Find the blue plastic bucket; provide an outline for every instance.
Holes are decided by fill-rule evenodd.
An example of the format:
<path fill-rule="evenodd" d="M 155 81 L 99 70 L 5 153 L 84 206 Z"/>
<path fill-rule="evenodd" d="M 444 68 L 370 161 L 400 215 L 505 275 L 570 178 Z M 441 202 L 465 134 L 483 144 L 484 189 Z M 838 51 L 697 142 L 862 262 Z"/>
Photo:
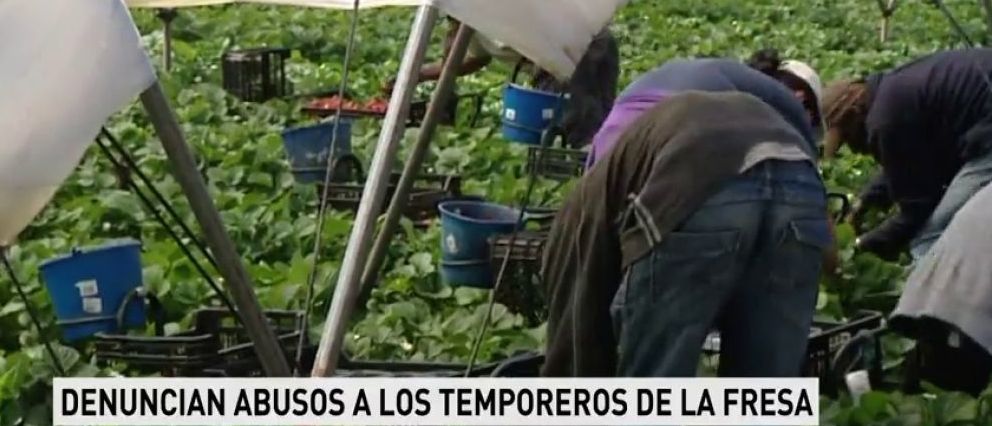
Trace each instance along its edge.
<path fill-rule="evenodd" d="M 513 83 L 508 83 L 503 90 L 503 106 L 501 114 L 502 133 L 505 138 L 511 141 L 527 144 L 537 145 L 541 143 L 543 133 L 550 125 L 561 117 L 565 102 L 563 95 L 523 87 Z"/>
<path fill-rule="evenodd" d="M 297 182 L 305 184 L 323 182 L 326 174 L 334 131 L 334 120 L 315 125 L 290 129 L 282 133 L 283 144 L 290 163 L 292 173 Z M 343 118 L 338 127 L 335 156 L 351 153 L 352 122 Z"/>
<path fill-rule="evenodd" d="M 105 245 L 83 249 L 74 249 L 70 254 L 44 262 L 40 267 L 40 272 L 51 298 L 65 340 L 74 341 L 89 337 L 99 332 L 116 333 L 121 331 L 119 325 L 125 328 L 144 326 L 146 313 L 140 290 L 143 282 L 139 242 L 132 240 L 122 240 Z"/>
<path fill-rule="evenodd" d="M 493 277 L 490 259 L 488 238 L 498 235 L 511 233 L 515 230 L 519 214 L 518 210 L 495 204 L 478 201 L 459 200 L 440 203 L 438 207 L 441 219 L 442 233 L 441 247 L 442 251 L 441 274 L 442 280 L 449 285 L 491 288 L 493 284 Z"/>

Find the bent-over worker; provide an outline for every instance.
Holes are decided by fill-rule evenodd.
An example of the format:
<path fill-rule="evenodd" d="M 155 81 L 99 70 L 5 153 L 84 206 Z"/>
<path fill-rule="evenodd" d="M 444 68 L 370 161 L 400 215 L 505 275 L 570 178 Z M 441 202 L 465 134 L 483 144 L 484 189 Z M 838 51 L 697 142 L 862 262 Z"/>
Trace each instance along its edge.
<path fill-rule="evenodd" d="M 992 179 L 992 87 L 989 77 L 992 72 L 992 49 L 967 49 L 941 52 L 918 59 L 893 70 L 856 80 L 845 80 L 831 84 L 824 96 L 824 114 L 828 127 L 825 155 L 833 155 L 844 142 L 855 152 L 871 154 L 881 165 L 882 171 L 864 192 L 858 212 L 872 206 L 887 207 L 892 201 L 899 206 L 898 213 L 858 238 L 856 247 L 892 259 L 908 246 L 913 259 L 920 259 L 940 236 L 961 206 Z"/>
<path fill-rule="evenodd" d="M 599 156 L 608 151 L 628 124 L 646 110 L 652 107 L 665 95 L 691 90 L 708 91 L 740 91 L 756 96 L 772 107 L 800 132 L 815 151 L 823 131 L 820 103 L 822 88 L 818 74 L 808 64 L 794 60 L 780 60 L 776 51 L 766 48 L 752 56 L 747 65 L 737 60 L 717 58 L 693 59 L 673 59 L 641 76 L 620 94 L 616 103 L 593 142 L 588 158 L 587 166 L 594 164 Z M 824 270 L 832 274 L 838 267 L 836 247 L 832 246 L 824 254 Z M 833 236 L 833 221 L 829 225 Z"/>
<path fill-rule="evenodd" d="M 721 376 L 798 376 L 815 307 L 822 253 L 832 240 L 827 226 L 825 190 L 815 164 L 816 153 L 809 123 L 798 101 L 774 80 L 766 79 L 784 93 L 785 114 L 754 95 L 732 91 L 664 93 L 659 91 L 643 91 L 639 112 L 614 129 L 616 141 L 597 153 L 597 161 L 567 198 L 550 232 L 541 269 L 549 301 L 548 343 L 543 376 L 695 376 L 705 337 L 714 327 L 721 332 Z M 630 87 L 640 87 L 653 76 L 647 74 Z"/>
<path fill-rule="evenodd" d="M 992 186 L 986 186 L 970 199 L 958 212 L 928 253 L 915 266 L 907 281 L 897 307 L 890 322 L 892 328 L 916 339 L 923 356 L 922 378 L 946 389 L 963 391 L 976 395 L 987 388 L 992 370 L 992 262 L 992 228 L 989 224 L 989 214 L 992 210 Z"/>

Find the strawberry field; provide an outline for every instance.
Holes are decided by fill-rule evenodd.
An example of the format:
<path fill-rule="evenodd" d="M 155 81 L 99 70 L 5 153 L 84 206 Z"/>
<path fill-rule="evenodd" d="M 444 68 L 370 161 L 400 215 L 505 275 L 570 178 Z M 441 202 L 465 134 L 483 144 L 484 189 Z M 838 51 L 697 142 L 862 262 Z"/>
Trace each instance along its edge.
<path fill-rule="evenodd" d="M 301 112 L 307 97 L 288 97 L 259 104 L 240 102 L 221 88 L 220 56 L 229 49 L 279 45 L 293 50 L 286 69 L 295 95 L 337 90 L 349 27 L 349 13 L 298 8 L 239 5 L 183 9 L 173 24 L 173 65 L 171 71 L 157 70 L 228 229 L 247 264 L 261 302 L 266 309 L 304 309 L 317 225 L 318 196 L 313 187 L 296 184 L 289 170 L 279 132 L 314 120 Z M 704 1 L 633 0 L 613 23 L 621 45 L 621 85 L 670 58 L 681 56 L 729 56 L 743 58 L 761 47 L 776 47 L 786 56 L 811 63 L 825 80 L 886 69 L 917 55 L 960 45 L 960 39 L 939 11 L 924 1 L 905 2 L 895 12 L 888 41 L 880 42 L 878 4 L 868 0 L 710 0 Z M 94 146 L 48 207 L 10 250 L 11 262 L 41 312 L 46 333 L 39 335 L 7 276 L 0 273 L 0 425 L 50 425 L 50 383 L 55 373 L 41 342 L 60 342 L 51 304 L 38 273 L 40 263 L 75 248 L 124 237 L 141 240 L 145 286 L 162 300 L 167 319 L 166 334 L 189 328 L 195 309 L 220 305 L 215 294 L 160 225 L 122 185 L 118 174 Z M 346 339 L 350 357 L 363 359 L 467 362 L 487 309 L 488 291 L 443 286 L 439 277 L 440 229 L 436 222 L 424 230 L 405 219 L 387 257 L 385 272 L 367 304 L 359 308 Z M 473 127 L 468 105 L 461 109 L 456 124 L 439 128 L 426 162 L 430 173 L 461 175 L 463 193 L 514 206 L 527 189 L 526 148 L 503 140 L 499 133 L 500 90 L 513 70 L 495 63 L 482 72 L 460 79 L 459 93 L 486 93 L 480 117 Z M 873 392 L 856 401 L 844 396 L 821 404 L 823 425 L 929 425 L 992 424 L 992 395 L 977 399 L 933 389 L 924 395 Z M 887 312 L 897 300 L 907 261 L 889 262 L 853 251 L 854 230 L 844 224 L 838 228 L 842 262 L 840 277 L 822 282 L 817 309 L 819 319 L 843 320 L 864 309 Z M 348 90 L 358 99 L 376 98 L 397 68 L 413 13 L 402 9 L 380 9 L 361 12 Z M 146 115 L 136 102 L 107 124 L 188 223 L 195 223 Z M 324 221 L 310 329 L 315 341 L 329 305 L 354 213 L 331 210 Z M 498 305 L 479 354 L 482 361 L 543 347 L 544 329 Z M 821 166 L 830 191 L 853 196 L 875 169 L 871 159 L 846 154 Z M 123 366 L 98 367 L 89 344 L 56 345 L 58 355 L 74 376 L 130 374 Z M 162 26 L 152 11 L 134 10 L 134 15 L 148 52 L 158 65 L 164 42 Z M 956 0 L 947 4 L 975 40 L 984 41 L 987 29 L 978 1 Z M 352 145 L 367 168 L 379 130 L 377 120 L 356 121 Z M 553 206 L 567 193 L 570 185 L 542 180 L 531 198 L 534 205 Z M 890 338 L 884 342 L 885 364 L 896 367 L 912 343 Z M 394 169 L 399 172 L 418 129 L 409 128 Z M 440 57 L 444 27 L 437 28 L 428 61 Z M 430 84 L 422 86 L 418 98 L 429 97 Z"/>

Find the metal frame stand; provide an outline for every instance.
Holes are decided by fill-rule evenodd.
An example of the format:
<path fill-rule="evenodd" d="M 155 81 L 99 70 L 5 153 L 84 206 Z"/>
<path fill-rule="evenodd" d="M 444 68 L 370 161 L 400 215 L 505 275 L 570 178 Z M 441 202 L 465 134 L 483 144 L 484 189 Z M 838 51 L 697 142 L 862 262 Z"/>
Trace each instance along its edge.
<path fill-rule="evenodd" d="M 879 36 L 880 42 L 885 43 L 889 38 L 891 26 L 891 18 L 899 5 L 899 0 L 876 0 L 879 10 L 881 11 L 882 17 L 880 24 Z"/>
<path fill-rule="evenodd" d="M 339 274 L 332 301 L 323 331 L 311 374 L 316 377 L 327 377 L 334 374 L 343 348 L 344 335 L 360 289 L 360 279 L 378 215 L 385 197 L 393 164 L 405 126 L 410 104 L 432 31 L 438 18 L 438 10 L 432 6 L 421 6 L 417 12 L 400 67 L 397 81 L 383 125 L 356 217 Z"/>
<path fill-rule="evenodd" d="M 888 40 L 891 28 L 891 18 L 900 4 L 900 0 L 875 0 L 882 15 L 879 34 L 880 41 L 884 43 Z M 967 33 L 961 24 L 947 7 L 942 0 L 925 0 L 931 5 L 937 8 L 948 20 L 957 34 L 959 35 L 969 48 L 975 47 L 975 43 Z M 987 37 L 992 37 L 992 0 L 978 0 L 979 6 L 985 15 Z"/>
<path fill-rule="evenodd" d="M 238 309 L 238 314 L 243 322 L 266 375 L 272 377 L 288 377 L 292 373 L 287 360 L 253 290 L 252 282 L 211 198 L 185 137 L 162 89 L 157 81 L 141 94 L 140 99 L 161 141 L 178 182 L 190 203 L 191 208 L 204 233 L 206 242 L 218 263 L 218 269 Z"/>
<path fill-rule="evenodd" d="M 52 364 L 58 374 L 63 377 L 67 376 L 67 371 L 51 342 L 45 336 L 46 330 L 42 324 L 40 315 L 35 308 L 23 287 L 21 281 L 18 276 L 8 257 L 8 247 L 0 245 L 0 260 L 25 308 L 29 318 L 37 330 L 39 337 L 52 360 Z"/>
<path fill-rule="evenodd" d="M 172 22 L 178 15 L 177 9 L 169 8 L 159 9 L 156 15 L 163 23 L 163 36 L 164 42 L 162 56 L 163 54 L 163 69 L 167 72 L 171 72 L 172 63 L 171 26 Z"/>
<path fill-rule="evenodd" d="M 383 261 L 404 209 L 408 203 L 410 191 L 419 172 L 446 105 L 453 94 L 459 66 L 464 61 L 474 30 L 463 23 L 459 28 L 448 57 L 445 62 L 439 79 L 418 134 L 418 138 L 405 164 L 403 172 L 371 252 L 366 263 L 361 282 L 362 291 L 359 299 L 359 303 L 367 299 L 377 282 Z"/>

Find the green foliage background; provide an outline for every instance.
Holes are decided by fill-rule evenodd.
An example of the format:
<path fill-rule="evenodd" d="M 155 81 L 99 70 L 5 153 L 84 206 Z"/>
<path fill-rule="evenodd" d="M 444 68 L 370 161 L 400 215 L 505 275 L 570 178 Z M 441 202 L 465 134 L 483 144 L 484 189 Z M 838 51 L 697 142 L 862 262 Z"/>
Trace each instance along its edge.
<path fill-rule="evenodd" d="M 283 156 L 279 131 L 308 121 L 299 111 L 300 99 L 275 100 L 262 105 L 239 103 L 220 88 L 219 58 L 224 50 L 269 45 L 294 49 L 289 72 L 296 94 L 335 89 L 341 73 L 349 16 L 343 12 L 299 8 L 241 5 L 184 9 L 174 23 L 174 70 L 159 74 L 203 170 L 221 213 L 253 276 L 258 296 L 266 308 L 301 309 L 316 227 L 316 196 L 312 188 L 295 185 Z M 925 1 L 907 2 L 895 13 L 892 37 L 885 45 L 877 40 L 879 13 L 873 0 L 633 0 L 614 20 L 622 51 L 622 83 L 675 56 L 744 56 L 761 47 L 776 47 L 789 57 L 811 62 L 826 80 L 886 69 L 912 57 L 959 44 L 947 21 Z M 29 283 L 32 302 L 42 308 L 48 325 L 53 323 L 50 302 L 37 274 L 39 263 L 76 247 L 125 236 L 142 240 L 145 283 L 165 301 L 172 332 L 188 327 L 193 309 L 217 303 L 207 285 L 133 195 L 121 189 L 109 165 L 94 146 L 40 217 L 24 232 L 9 254 L 22 279 Z M 354 358 L 464 361 L 484 315 L 486 292 L 442 286 L 436 266 L 439 259 L 438 226 L 420 232 L 408 223 L 391 249 L 384 277 L 347 337 L 348 348 Z M 461 80 L 460 92 L 488 92 L 481 125 L 470 129 L 464 113 L 458 126 L 440 130 L 427 163 L 435 172 L 463 174 L 467 192 L 512 205 L 525 189 L 525 149 L 502 140 L 498 133 L 499 90 L 511 71 L 502 64 Z M 59 339 L 54 325 L 44 337 L 33 329 L 6 275 L 0 276 L 0 425 L 50 425 L 50 385 L 53 372 L 39 342 Z M 824 424 L 849 425 L 890 424 L 992 424 L 986 402 L 934 390 L 932 398 L 872 392 L 855 405 L 851 400 L 825 401 L 821 412 Z M 896 298 L 905 267 L 851 251 L 852 230 L 840 227 L 844 273 L 840 279 L 822 284 L 818 316 L 839 320 L 861 309 L 890 309 Z M 377 95 L 379 86 L 395 72 L 412 18 L 411 10 L 379 9 L 361 13 L 350 90 L 364 98 Z M 112 118 L 109 125 L 190 223 L 194 222 L 145 115 L 136 103 Z M 349 212 L 331 212 L 326 221 L 312 327 L 321 325 L 353 218 Z M 493 326 L 482 347 L 482 359 L 492 359 L 543 345 L 543 327 L 529 328 L 522 319 L 498 305 Z M 847 156 L 822 166 L 832 191 L 854 194 L 875 167 L 869 159 Z M 59 348 L 59 355 L 78 377 L 120 373 L 95 367 L 89 347 L 83 346 Z M 150 10 L 134 10 L 133 16 L 156 63 L 164 42 L 160 24 Z M 983 18 L 974 0 L 946 1 L 976 38 L 984 40 Z M 359 122 L 352 142 L 365 163 L 369 160 L 378 129 L 375 122 Z M 544 205 L 554 205 L 564 193 L 545 182 L 536 197 Z M 896 341 L 886 345 L 890 363 L 898 363 L 907 343 Z M 443 28 L 438 28 L 429 58 L 438 58 Z M 401 163 L 417 129 L 409 130 L 397 163 Z"/>

